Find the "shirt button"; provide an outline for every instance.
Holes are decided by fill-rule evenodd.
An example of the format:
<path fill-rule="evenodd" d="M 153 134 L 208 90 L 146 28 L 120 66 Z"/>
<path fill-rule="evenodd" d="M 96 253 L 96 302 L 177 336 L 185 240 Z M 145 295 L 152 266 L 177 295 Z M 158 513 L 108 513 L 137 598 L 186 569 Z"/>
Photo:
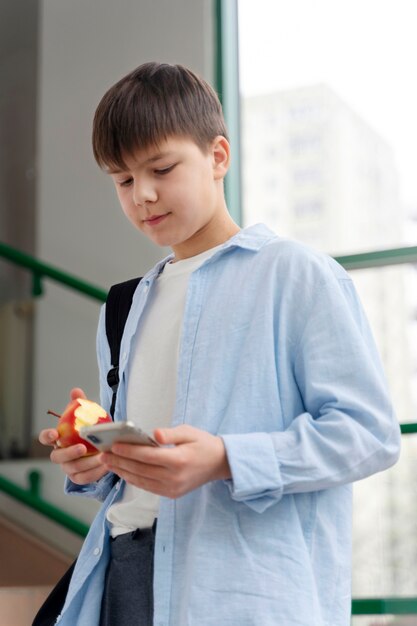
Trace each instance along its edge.
<path fill-rule="evenodd" d="M 122 356 L 123 360 L 125 361 L 127 357 L 127 353 L 125 351 Z"/>
<path fill-rule="evenodd" d="M 101 549 L 97 547 L 98 548 L 95 548 L 93 552 L 94 556 L 99 556 L 101 552 Z"/>
<path fill-rule="evenodd" d="M 145 293 L 149 291 L 149 284 L 147 284 L 149 283 L 145 284 L 144 289 L 144 291 Z"/>

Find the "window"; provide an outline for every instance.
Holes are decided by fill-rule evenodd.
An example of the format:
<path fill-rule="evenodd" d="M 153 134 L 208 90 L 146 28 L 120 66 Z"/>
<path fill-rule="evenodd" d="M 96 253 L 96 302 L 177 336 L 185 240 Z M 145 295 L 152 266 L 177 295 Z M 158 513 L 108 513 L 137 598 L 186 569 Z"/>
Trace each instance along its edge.
<path fill-rule="evenodd" d="M 415 147 L 417 143 L 417 82 L 413 80 L 417 50 L 414 0 L 313 0 L 238 0 L 243 199 L 243 225 L 263 221 L 280 235 L 295 238 L 335 256 L 375 251 L 377 259 L 385 258 L 384 250 L 417 246 L 417 187 Z M 401 461 L 392 470 L 355 484 L 353 596 L 417 596 L 415 510 L 415 478 L 417 470 L 417 435 L 404 437 Z M 417 251 L 412 250 L 409 263 L 351 272 L 364 306 L 381 355 L 400 423 L 417 422 Z M 353 617 L 352 626 L 413 623 L 389 618 Z M 277 188 L 259 189 L 259 177 L 253 174 L 264 171 L 279 181 Z"/>
<path fill-rule="evenodd" d="M 242 115 L 242 175 L 245 188 L 259 184 L 245 158 L 249 146 L 260 143 L 258 155 L 294 178 L 294 168 L 307 167 L 322 168 L 326 175 L 322 182 L 321 196 L 334 217 L 345 224 L 332 241 L 331 253 L 342 254 L 377 248 L 398 247 L 417 243 L 415 223 L 417 216 L 417 178 L 415 174 L 415 146 L 417 142 L 417 84 L 414 80 L 417 43 L 414 32 L 414 1 L 410 0 L 353 0 L 337 2 L 330 0 L 238 0 L 241 107 Z M 298 227 L 291 216 L 295 204 L 288 198 L 287 204 L 281 207 L 281 222 L 274 225 L 282 235 L 293 236 Z M 321 248 L 329 252 L 326 231 L 330 216 L 323 214 Z M 247 204 L 257 195 L 243 196 L 243 225 L 247 214 L 253 216 L 254 208 Z M 257 205 L 258 221 L 264 221 L 263 206 Z M 294 231 L 286 230 L 292 223 Z M 275 143 L 276 153 L 270 148 Z"/>

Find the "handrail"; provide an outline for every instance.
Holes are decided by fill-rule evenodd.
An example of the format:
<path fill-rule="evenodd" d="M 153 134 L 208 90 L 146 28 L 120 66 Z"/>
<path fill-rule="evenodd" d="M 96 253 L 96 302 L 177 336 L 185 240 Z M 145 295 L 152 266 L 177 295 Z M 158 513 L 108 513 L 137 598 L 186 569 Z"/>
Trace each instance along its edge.
<path fill-rule="evenodd" d="M 404 436 L 405 435 L 417 433 L 417 423 L 402 423 L 403 424 L 400 424 L 401 432 Z"/>
<path fill-rule="evenodd" d="M 0 490 L 8 495 L 32 508 L 68 529 L 82 537 L 86 536 L 90 527 L 80 520 L 72 516 L 45 500 L 40 495 L 40 491 L 42 475 L 39 471 L 33 470 L 28 474 L 29 482 L 29 488 L 25 489 L 6 478 L 0 475 Z"/>
<path fill-rule="evenodd" d="M 352 601 L 352 615 L 417 615 L 417 597 L 391 597 L 389 598 L 366 598 L 356 599 Z"/>
<path fill-rule="evenodd" d="M 37 296 L 42 295 L 42 278 L 46 277 L 76 290 L 102 302 L 106 300 L 107 292 L 101 288 L 85 281 L 60 269 L 41 261 L 30 255 L 8 245 L 0 241 L 0 256 L 20 266 L 32 271 L 33 280 L 32 295 Z"/>
<path fill-rule="evenodd" d="M 33 296 L 38 296 L 42 294 L 42 278 L 46 277 L 72 288 L 102 302 L 106 300 L 107 292 L 101 288 L 42 261 L 7 244 L 0 242 L 0 256 L 20 266 L 32 271 L 33 279 Z M 417 246 L 414 246 L 353 254 L 334 257 L 337 262 L 344 266 L 346 270 L 355 270 L 410 263 L 417 263 Z"/>
<path fill-rule="evenodd" d="M 373 268 L 400 264 L 413 263 L 417 263 L 417 245 L 410 247 L 405 247 L 381 250 L 376 250 L 369 252 L 359 253 L 334 257 L 336 261 L 340 263 L 346 270 L 353 270 Z"/>

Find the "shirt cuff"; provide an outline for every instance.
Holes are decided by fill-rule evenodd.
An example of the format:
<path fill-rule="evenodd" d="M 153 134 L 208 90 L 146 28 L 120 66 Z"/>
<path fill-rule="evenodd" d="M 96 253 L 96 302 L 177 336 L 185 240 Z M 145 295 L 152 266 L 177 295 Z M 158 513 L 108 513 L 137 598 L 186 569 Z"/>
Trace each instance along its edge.
<path fill-rule="evenodd" d="M 283 494 L 283 487 L 280 469 L 271 437 L 268 433 L 247 433 L 244 434 L 221 435 L 224 443 L 231 472 L 232 478 L 225 481 L 229 488 L 231 496 L 234 500 L 246 503 L 251 508 L 257 512 L 261 513 L 281 499 Z"/>
<path fill-rule="evenodd" d="M 97 500 L 103 502 L 111 490 L 118 478 L 115 474 L 110 472 L 103 477 L 98 481 L 84 485 L 78 485 L 73 482 L 67 477 L 65 481 L 64 490 L 66 494 L 73 495 L 78 495 Z"/>

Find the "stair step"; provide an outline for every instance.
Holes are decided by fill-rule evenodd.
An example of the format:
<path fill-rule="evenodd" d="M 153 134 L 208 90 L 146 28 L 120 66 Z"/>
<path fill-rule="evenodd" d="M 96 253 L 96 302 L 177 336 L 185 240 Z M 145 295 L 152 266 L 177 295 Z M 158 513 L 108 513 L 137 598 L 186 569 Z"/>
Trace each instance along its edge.
<path fill-rule="evenodd" d="M 60 553 L 42 540 L 31 534 L 3 516 L 0 519 L 0 587 L 28 587 L 53 586 L 62 576 L 72 561 L 68 555 Z"/>

